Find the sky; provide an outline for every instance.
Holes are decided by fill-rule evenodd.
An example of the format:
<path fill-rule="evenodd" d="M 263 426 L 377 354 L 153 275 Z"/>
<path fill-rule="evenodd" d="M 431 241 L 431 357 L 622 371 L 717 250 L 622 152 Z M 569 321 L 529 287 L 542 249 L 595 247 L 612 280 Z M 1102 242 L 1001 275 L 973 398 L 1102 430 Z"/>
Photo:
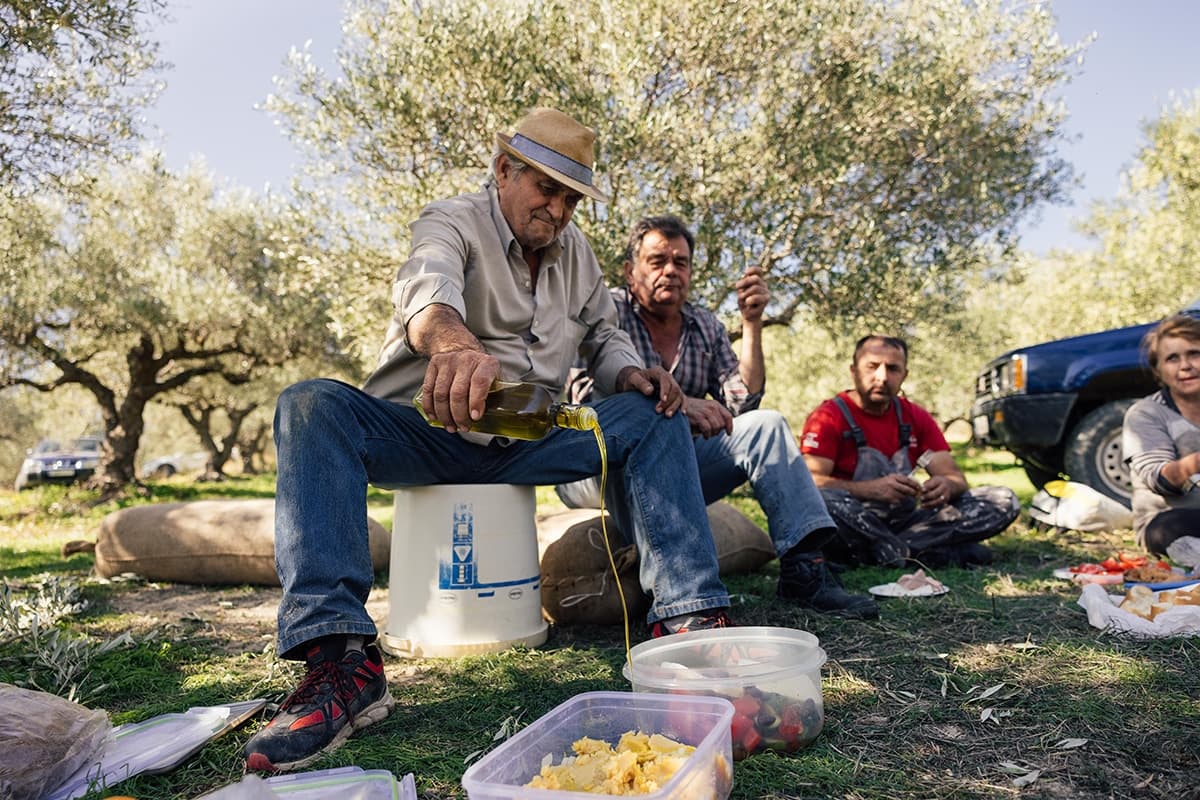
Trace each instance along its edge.
<path fill-rule="evenodd" d="M 148 123 L 161 131 L 156 140 L 172 167 L 181 168 L 200 155 L 215 174 L 255 190 L 286 187 L 298 155 L 265 112 L 255 109 L 273 89 L 272 77 L 280 72 L 288 50 L 308 42 L 318 64 L 330 68 L 340 41 L 341 0 L 168 0 L 169 21 L 156 30 L 163 58 L 175 66 L 164 75 L 167 85 L 156 106 L 147 113 Z M 1094 32 L 1098 36 L 1086 52 L 1080 72 L 1062 93 L 1070 115 L 1066 130 L 1070 140 L 1060 148 L 1060 154 L 1073 165 L 1082 182 L 1071 191 L 1067 205 L 1045 207 L 1021 228 L 1022 247 L 1042 255 L 1051 248 L 1084 249 L 1095 245 L 1072 229 L 1072 221 L 1085 215 L 1091 203 L 1116 196 L 1122 171 L 1131 164 L 1143 140 L 1142 123 L 1156 117 L 1172 97 L 1200 87 L 1200 47 L 1194 46 L 1195 32 L 1200 29 L 1200 4 L 1192 0 L 1058 0 L 1051 4 L 1062 40 L 1073 43 Z"/>

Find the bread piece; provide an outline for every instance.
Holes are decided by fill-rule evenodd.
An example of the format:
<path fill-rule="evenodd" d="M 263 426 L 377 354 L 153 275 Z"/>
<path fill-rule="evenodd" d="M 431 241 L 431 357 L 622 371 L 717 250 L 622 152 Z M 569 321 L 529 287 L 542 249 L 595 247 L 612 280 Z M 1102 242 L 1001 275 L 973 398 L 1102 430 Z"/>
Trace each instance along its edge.
<path fill-rule="evenodd" d="M 1152 618 L 1152 606 L 1156 599 L 1156 595 L 1154 591 L 1142 585 L 1137 585 L 1130 588 L 1126 593 L 1125 597 L 1118 607 L 1122 609 L 1148 620 Z"/>
<path fill-rule="evenodd" d="M 1200 583 L 1190 588 L 1183 588 L 1176 590 L 1172 600 L 1175 605 L 1200 605 Z"/>

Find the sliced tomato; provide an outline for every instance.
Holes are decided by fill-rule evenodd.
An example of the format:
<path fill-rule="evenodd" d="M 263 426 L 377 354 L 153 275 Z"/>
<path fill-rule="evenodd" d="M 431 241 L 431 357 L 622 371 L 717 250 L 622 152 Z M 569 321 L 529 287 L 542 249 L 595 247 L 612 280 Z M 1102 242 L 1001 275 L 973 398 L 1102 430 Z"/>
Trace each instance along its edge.
<path fill-rule="evenodd" d="M 749 718 L 754 719 L 760 711 L 762 704 L 757 698 L 749 695 L 742 695 L 732 701 L 735 711 Z"/>
<path fill-rule="evenodd" d="M 754 723 L 752 719 L 745 714 L 735 713 L 731 725 L 731 736 L 734 741 L 740 743 L 744 741 L 748 734 L 754 732 Z"/>

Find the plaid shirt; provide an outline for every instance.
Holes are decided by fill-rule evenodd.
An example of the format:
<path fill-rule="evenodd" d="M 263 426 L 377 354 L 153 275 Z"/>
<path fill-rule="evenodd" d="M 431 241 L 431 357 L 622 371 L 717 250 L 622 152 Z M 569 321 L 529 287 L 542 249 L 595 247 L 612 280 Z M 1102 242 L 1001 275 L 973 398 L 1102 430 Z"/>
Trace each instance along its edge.
<path fill-rule="evenodd" d="M 751 393 L 740 376 L 737 357 L 733 350 L 726 328 L 712 312 L 685 303 L 682 312 L 684 323 L 675 363 L 669 369 L 686 396 L 700 398 L 711 397 L 721 403 L 735 416 L 759 408 L 763 392 Z M 609 290 L 617 309 L 620 328 L 628 333 L 647 367 L 664 366 L 658 353 L 654 350 L 649 332 L 637 312 L 638 304 L 625 287 Z M 570 400 L 580 404 L 592 399 L 593 389 L 591 378 L 580 369 L 570 381 Z"/>

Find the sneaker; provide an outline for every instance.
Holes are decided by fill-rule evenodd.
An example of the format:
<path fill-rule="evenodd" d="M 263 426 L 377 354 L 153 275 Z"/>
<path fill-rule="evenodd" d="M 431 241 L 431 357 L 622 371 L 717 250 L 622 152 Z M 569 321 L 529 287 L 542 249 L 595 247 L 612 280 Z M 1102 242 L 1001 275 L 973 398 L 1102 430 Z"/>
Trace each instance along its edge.
<path fill-rule="evenodd" d="M 702 630 L 732 627 L 732 623 L 724 609 L 717 609 L 672 617 L 652 623 L 650 634 L 653 639 L 673 634 Z"/>
<path fill-rule="evenodd" d="M 1195 567 L 1200 565 L 1200 537 L 1194 536 L 1182 536 L 1173 540 L 1166 550 L 1167 556 L 1177 564 L 1188 567 Z"/>
<path fill-rule="evenodd" d="M 388 690 L 379 648 L 374 644 L 365 645 L 363 649 L 346 651 L 339 656 L 330 654 L 328 644 L 313 647 L 307 655 L 307 673 L 294 692 L 285 699 L 274 718 L 245 745 L 246 769 L 270 772 L 292 770 L 306 766 L 323 754 L 334 751 L 355 731 L 387 717 L 395 703 Z"/>
<path fill-rule="evenodd" d="M 829 568 L 824 559 L 819 553 L 799 552 L 794 547 L 780 558 L 780 577 L 777 592 L 779 597 L 816 611 L 854 619 L 873 619 L 879 616 L 879 606 L 870 596 L 847 593 L 839 579 Z"/>

